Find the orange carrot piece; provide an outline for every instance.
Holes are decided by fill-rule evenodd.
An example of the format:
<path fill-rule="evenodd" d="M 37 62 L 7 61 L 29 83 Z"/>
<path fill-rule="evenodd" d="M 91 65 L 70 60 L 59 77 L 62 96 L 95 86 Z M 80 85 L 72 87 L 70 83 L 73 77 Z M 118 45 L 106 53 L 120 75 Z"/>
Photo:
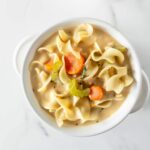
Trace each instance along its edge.
<path fill-rule="evenodd" d="M 103 88 L 100 86 L 96 86 L 94 85 L 90 87 L 90 91 L 89 96 L 90 100 L 101 100 L 103 98 L 104 94 Z"/>
<path fill-rule="evenodd" d="M 51 59 L 49 60 L 44 63 L 44 67 L 46 71 L 50 72 L 52 70 L 53 64 L 54 64 L 53 59 Z"/>
<path fill-rule="evenodd" d="M 65 62 L 66 72 L 71 75 L 77 74 L 81 73 L 82 70 L 84 65 L 85 59 L 80 53 L 80 58 L 76 58 L 75 56 L 70 53 L 66 55 L 65 58 Z"/>

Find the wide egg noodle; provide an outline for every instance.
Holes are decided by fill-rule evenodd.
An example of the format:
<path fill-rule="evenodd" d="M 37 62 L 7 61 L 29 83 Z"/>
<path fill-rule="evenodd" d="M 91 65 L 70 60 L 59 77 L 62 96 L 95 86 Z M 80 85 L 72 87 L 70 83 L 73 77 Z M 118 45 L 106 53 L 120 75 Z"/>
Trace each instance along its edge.
<path fill-rule="evenodd" d="M 73 101 L 73 106 L 75 106 L 80 99 L 79 97 L 75 96 L 72 97 Z"/>
<path fill-rule="evenodd" d="M 70 121 L 76 121 L 78 119 L 77 116 L 76 111 L 74 106 L 73 108 L 73 103 L 71 99 L 67 98 L 58 98 L 57 101 L 63 109 L 65 116 L 66 119 Z"/>
<path fill-rule="evenodd" d="M 94 42 L 94 50 L 96 50 L 100 52 L 101 55 L 102 53 L 102 51 L 98 43 L 96 42 Z"/>
<path fill-rule="evenodd" d="M 100 78 L 104 79 L 104 86 L 107 92 L 108 91 L 113 91 L 117 93 L 117 94 L 121 93 L 124 88 L 125 87 L 129 86 L 133 81 L 133 78 L 127 74 L 127 66 L 121 67 L 119 67 L 115 65 L 107 64 L 101 71 L 98 76 Z M 109 69 L 110 69 L 113 68 L 116 70 L 116 74 L 115 74 L 111 76 L 109 74 Z"/>
<path fill-rule="evenodd" d="M 64 57 L 62 57 L 62 60 L 63 64 L 60 70 L 59 74 L 59 78 L 61 82 L 65 85 L 69 85 L 68 84 L 70 81 L 70 79 L 66 72 L 65 63 Z"/>
<path fill-rule="evenodd" d="M 127 67 L 126 66 L 122 67 L 119 67 L 119 66 L 107 63 L 106 63 L 102 66 L 105 66 L 103 68 L 98 75 L 98 77 L 104 79 L 104 81 L 107 81 L 110 77 L 109 71 L 111 68 L 115 69 L 117 75 L 118 74 L 123 74 L 123 75 L 127 74 Z"/>
<path fill-rule="evenodd" d="M 75 29 L 73 37 L 74 42 L 78 44 L 80 41 L 83 41 L 89 37 L 93 34 L 93 27 L 89 24 L 81 24 Z"/>
<path fill-rule="evenodd" d="M 91 108 L 91 112 L 89 117 L 89 121 L 98 121 L 100 118 L 100 114 L 102 109 L 98 108 Z"/>
<path fill-rule="evenodd" d="M 116 96 L 114 98 L 115 101 L 123 101 L 125 98 L 126 97 L 122 94 L 116 94 Z"/>
<path fill-rule="evenodd" d="M 58 35 L 56 38 L 56 44 L 58 49 L 61 54 L 65 54 L 65 52 L 63 50 L 64 45 L 65 47 L 65 42 L 62 41 Z"/>
<path fill-rule="evenodd" d="M 95 42 L 94 45 L 94 50 L 88 57 L 84 65 L 86 69 L 86 71 L 85 76 L 83 80 L 86 81 L 90 80 L 91 79 L 95 76 L 98 71 L 99 67 L 97 63 L 94 62 L 92 57 L 94 56 L 94 52 L 99 52 L 101 55 L 102 52 L 97 42 Z M 81 77 L 80 75 L 79 80 Z"/>
<path fill-rule="evenodd" d="M 78 112 L 77 111 L 78 117 L 81 121 L 82 123 L 88 120 L 89 120 L 90 114 L 90 103 L 88 99 L 87 98 L 83 98 L 81 99 L 76 103 L 76 107 Z"/>
<path fill-rule="evenodd" d="M 96 62 L 100 60 L 102 53 L 102 51 L 98 43 L 96 41 L 94 44 L 94 47 L 91 53 L 91 57 L 93 61 L 97 61 Z"/>
<path fill-rule="evenodd" d="M 56 47 L 56 45 L 54 44 L 48 44 L 48 45 L 41 47 L 36 51 L 40 52 L 45 51 L 45 52 L 50 53 L 54 52 L 54 51 Z"/>
<path fill-rule="evenodd" d="M 34 69 L 36 74 L 35 75 L 35 76 L 37 80 L 38 85 L 37 83 L 38 87 L 39 89 L 46 81 L 48 77 L 48 74 L 44 71 L 40 69 L 37 67 L 35 68 Z"/>
<path fill-rule="evenodd" d="M 93 33 L 90 37 L 86 38 L 82 41 L 82 45 L 84 45 L 86 47 L 92 47 L 93 46 L 93 42 L 94 44 L 97 40 L 97 39 Z M 76 43 L 74 43 L 74 45 L 79 45 Z"/>
<path fill-rule="evenodd" d="M 40 51 L 42 52 L 39 52 L 37 56 L 39 56 L 34 60 L 41 62 L 39 63 L 43 64 L 47 61 L 48 61 L 50 57 L 49 54 L 51 54 L 44 51 Z"/>
<path fill-rule="evenodd" d="M 106 87 L 106 91 L 113 91 L 117 93 L 117 94 L 121 93 L 124 88 L 125 87 L 129 86 L 133 81 L 133 78 L 126 74 L 127 75 L 118 74 L 113 76 L 106 82 L 105 87 Z"/>
<path fill-rule="evenodd" d="M 107 108 L 111 106 L 112 104 L 113 99 L 103 99 L 105 100 L 93 101 L 92 104 L 93 107 L 103 108 Z"/>
<path fill-rule="evenodd" d="M 43 67 L 43 63 L 39 62 L 41 61 L 36 60 L 34 61 L 30 64 L 29 69 L 31 71 L 33 67 L 37 66 L 39 66 L 35 68 L 38 68 L 39 67 L 43 69 L 44 65 Z"/>
<path fill-rule="evenodd" d="M 39 73 L 39 78 L 42 84 L 44 84 L 48 78 L 48 74 L 44 71 L 39 72 L 39 70 L 38 72 L 37 68 L 35 68 L 37 72 L 37 75 Z"/>
<path fill-rule="evenodd" d="M 93 63 L 94 62 L 89 61 L 89 63 L 87 65 L 87 69 L 85 77 L 83 80 L 86 81 L 92 79 L 94 77 L 98 70 L 98 65 Z"/>
<path fill-rule="evenodd" d="M 51 80 L 51 76 L 48 77 L 48 78 L 42 85 L 38 90 L 38 92 L 45 92 L 47 88 L 47 87 L 49 84 Z"/>
<path fill-rule="evenodd" d="M 58 102 L 57 103 L 57 98 L 55 94 L 55 91 L 51 88 L 49 89 L 45 92 L 45 94 L 44 99 L 40 102 L 42 107 L 48 110 L 50 111 L 48 112 L 55 112 L 60 106 Z"/>
<path fill-rule="evenodd" d="M 91 60 L 91 54 L 87 59 L 85 63 L 86 71 L 85 76 L 83 80 L 86 81 L 87 81 L 93 78 L 97 72 L 99 67 L 98 66 L 98 65 Z"/>
<path fill-rule="evenodd" d="M 49 55 L 49 59 L 53 59 L 54 63 L 58 61 L 59 59 L 58 55 L 56 53 L 52 53 L 50 54 Z"/>
<path fill-rule="evenodd" d="M 124 82 L 125 87 L 129 86 L 129 84 L 130 86 L 133 81 L 133 78 L 131 76 L 127 75 L 123 77 L 122 78 L 122 79 Z"/>
<path fill-rule="evenodd" d="M 67 51 L 69 53 L 73 54 L 76 58 L 80 58 L 80 53 L 74 50 L 71 44 L 70 39 L 66 44 L 64 48 L 66 52 Z"/>
<path fill-rule="evenodd" d="M 66 54 L 70 53 L 76 57 L 76 58 L 80 58 L 80 53 L 78 51 L 74 50 L 71 44 L 71 42 L 69 39 L 66 43 L 61 40 L 59 36 L 57 36 L 56 39 L 57 47 L 59 51 L 62 55 L 66 55 Z"/>
<path fill-rule="evenodd" d="M 61 40 L 65 42 L 69 40 L 69 36 L 64 30 L 60 29 L 59 31 L 58 29 L 58 33 Z"/>
<path fill-rule="evenodd" d="M 122 52 L 114 48 L 110 47 L 106 47 L 105 50 L 105 51 L 102 56 L 102 58 L 107 60 L 107 61 L 111 63 L 115 63 L 116 59 L 115 61 L 115 58 L 118 58 L 119 62 L 119 63 L 123 63 L 124 59 L 124 56 Z"/>
<path fill-rule="evenodd" d="M 68 90 L 68 86 L 63 84 L 62 84 L 60 80 L 58 80 L 56 81 L 55 90 L 55 94 L 56 96 L 62 98 L 60 97 L 64 97 L 68 96 L 69 92 Z"/>
<path fill-rule="evenodd" d="M 63 120 L 75 121 L 80 120 L 80 122 L 83 122 L 81 123 L 88 121 L 90 116 L 90 104 L 88 99 L 84 99 L 77 101 L 76 105 L 74 105 L 73 100 L 66 98 L 57 98 L 57 102 L 58 102 L 61 108 L 61 112 L 63 113 L 63 117 L 60 116 L 58 120 L 61 122 L 63 122 Z M 57 111 L 56 112 L 57 114 Z M 58 117 L 58 114 L 57 115 Z"/>
<path fill-rule="evenodd" d="M 93 51 L 92 54 L 92 58 L 93 60 L 99 62 L 97 61 L 104 60 L 105 60 L 110 63 L 115 63 L 116 61 L 116 57 L 118 59 L 119 63 L 123 63 L 124 59 L 124 55 L 118 50 L 114 48 L 110 47 L 106 47 L 105 50 L 101 56 L 100 54 L 102 53 L 99 52 L 99 56 L 96 56 L 93 54 L 98 53 L 98 51 Z"/>
<path fill-rule="evenodd" d="M 63 109 L 64 108 L 60 107 L 55 111 L 55 118 L 58 126 L 60 127 L 64 125 L 64 121 L 66 118 L 65 119 L 65 114 Z"/>

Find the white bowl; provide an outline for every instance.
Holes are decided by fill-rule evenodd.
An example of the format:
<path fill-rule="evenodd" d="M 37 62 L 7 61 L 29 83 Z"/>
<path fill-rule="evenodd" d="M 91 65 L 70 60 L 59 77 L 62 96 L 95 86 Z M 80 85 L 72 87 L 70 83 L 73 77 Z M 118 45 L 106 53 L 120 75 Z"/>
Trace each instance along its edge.
<path fill-rule="evenodd" d="M 104 132 L 110 129 L 119 124 L 122 120 L 126 118 L 129 113 L 138 109 L 141 107 L 144 101 L 148 96 L 149 90 L 149 82 L 147 77 L 144 72 L 142 74 L 140 64 L 138 58 L 134 49 L 123 35 L 117 30 L 109 24 L 103 21 L 97 20 L 98 19 L 86 18 L 76 18 L 66 21 L 62 22 L 51 27 L 50 27 L 39 34 L 35 36 L 32 36 L 35 38 L 27 38 L 20 43 L 17 47 L 14 56 L 14 62 L 15 68 L 17 72 L 20 72 L 22 83 L 25 95 L 27 98 L 27 100 L 37 116 L 42 120 L 40 121 L 46 122 L 49 126 L 54 128 L 55 129 L 74 136 L 89 136 L 99 134 Z M 88 23 L 93 24 L 101 28 L 107 32 L 119 42 L 128 48 L 128 54 L 130 58 L 131 64 L 133 70 L 133 74 L 135 81 L 135 83 L 124 103 L 123 103 L 119 109 L 108 118 L 102 122 L 86 126 L 64 127 L 59 128 L 53 118 L 52 118 L 42 109 L 37 100 L 32 90 L 32 88 L 30 80 L 30 73 L 28 67 L 37 49 L 52 33 L 56 32 L 59 28 L 68 27 L 74 25 L 80 24 L 81 23 Z"/>

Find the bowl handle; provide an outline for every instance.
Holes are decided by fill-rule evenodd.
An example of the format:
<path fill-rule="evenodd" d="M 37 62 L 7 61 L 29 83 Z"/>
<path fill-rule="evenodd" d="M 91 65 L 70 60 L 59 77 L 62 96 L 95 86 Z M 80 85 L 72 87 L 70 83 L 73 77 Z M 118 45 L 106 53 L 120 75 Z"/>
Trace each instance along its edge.
<path fill-rule="evenodd" d="M 37 36 L 33 35 L 27 35 L 29 36 L 25 36 L 18 44 L 15 49 L 13 59 L 13 64 L 16 72 L 20 77 L 20 73 L 21 73 L 24 60 L 29 47 L 35 38 Z"/>
<path fill-rule="evenodd" d="M 148 77 L 144 71 L 142 69 L 142 87 L 141 88 L 142 92 L 141 92 L 137 101 L 134 107 L 131 112 L 132 113 L 136 112 L 137 111 L 141 108 L 142 108 L 142 107 L 147 100 L 148 100 L 150 93 L 150 83 Z"/>

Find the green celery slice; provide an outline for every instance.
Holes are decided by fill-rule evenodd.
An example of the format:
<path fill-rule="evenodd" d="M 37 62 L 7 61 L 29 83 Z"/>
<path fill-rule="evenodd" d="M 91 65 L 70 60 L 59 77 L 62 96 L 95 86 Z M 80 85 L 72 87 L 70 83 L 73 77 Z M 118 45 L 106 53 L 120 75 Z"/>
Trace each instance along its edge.
<path fill-rule="evenodd" d="M 71 81 L 70 79 L 69 86 L 69 91 L 72 96 L 76 96 L 81 98 L 84 97 L 88 96 L 89 94 L 89 88 L 84 89 L 82 90 L 78 89 L 78 84 L 76 79 L 72 79 Z"/>
<path fill-rule="evenodd" d="M 51 79 L 53 81 L 55 81 L 58 77 L 58 72 L 62 65 L 62 61 L 59 60 L 55 62 L 52 68 Z"/>

